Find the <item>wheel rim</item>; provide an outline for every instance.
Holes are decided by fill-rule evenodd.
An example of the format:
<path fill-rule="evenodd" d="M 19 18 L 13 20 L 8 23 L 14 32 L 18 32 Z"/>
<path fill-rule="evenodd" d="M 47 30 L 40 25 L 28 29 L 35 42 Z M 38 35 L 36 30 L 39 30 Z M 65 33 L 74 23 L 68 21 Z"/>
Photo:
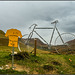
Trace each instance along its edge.
<path fill-rule="evenodd" d="M 75 48 L 74 48 L 75 44 L 71 42 L 73 40 L 75 39 L 75 35 L 70 33 L 62 33 L 61 36 L 64 41 L 64 44 L 60 44 L 60 45 L 58 45 L 58 41 L 61 41 L 61 40 L 59 40 L 60 38 L 59 36 L 55 39 L 55 49 L 58 54 L 74 54 L 75 53 Z M 64 40 L 64 37 L 63 36 L 67 35 L 66 39 Z M 68 38 L 69 36 L 70 38 Z M 65 41 L 65 40 L 67 40 Z"/>

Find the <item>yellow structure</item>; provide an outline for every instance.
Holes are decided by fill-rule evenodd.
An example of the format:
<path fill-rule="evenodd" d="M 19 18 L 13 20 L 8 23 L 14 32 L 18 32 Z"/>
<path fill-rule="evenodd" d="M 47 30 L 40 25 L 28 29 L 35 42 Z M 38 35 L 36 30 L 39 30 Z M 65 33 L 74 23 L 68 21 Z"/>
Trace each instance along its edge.
<path fill-rule="evenodd" d="M 11 29 L 7 30 L 7 31 L 5 35 L 7 37 L 9 37 L 9 42 L 8 46 L 14 47 L 18 47 L 18 37 L 20 37 L 21 39 L 22 35 L 21 32 L 19 30 L 15 29 Z"/>

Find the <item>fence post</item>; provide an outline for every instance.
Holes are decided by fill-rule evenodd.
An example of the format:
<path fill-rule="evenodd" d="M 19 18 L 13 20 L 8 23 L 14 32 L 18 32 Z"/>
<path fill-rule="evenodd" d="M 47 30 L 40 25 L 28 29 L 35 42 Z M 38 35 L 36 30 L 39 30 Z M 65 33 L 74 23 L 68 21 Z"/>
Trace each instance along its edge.
<path fill-rule="evenodd" d="M 37 41 L 38 40 L 34 39 L 34 56 L 36 56 L 36 49 L 37 45 L 36 47 L 37 43 Z"/>

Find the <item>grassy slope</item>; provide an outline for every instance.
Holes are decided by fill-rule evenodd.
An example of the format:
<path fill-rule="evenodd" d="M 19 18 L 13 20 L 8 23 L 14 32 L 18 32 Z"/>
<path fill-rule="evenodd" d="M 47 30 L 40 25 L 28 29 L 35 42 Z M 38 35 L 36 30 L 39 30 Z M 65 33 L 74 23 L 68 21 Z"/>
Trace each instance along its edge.
<path fill-rule="evenodd" d="M 30 57 L 29 59 L 20 60 L 16 60 L 15 58 L 15 64 L 21 65 L 23 69 L 25 67 L 28 68 L 29 68 L 29 70 L 28 74 L 75 74 L 75 62 L 74 58 L 75 60 L 75 55 L 55 55 L 49 54 L 45 53 L 47 54 L 43 53 L 44 54 L 40 53 L 38 54 L 37 55 L 37 56 L 32 55 L 34 54 L 30 54 L 29 53 Z M 5 51 L 4 47 L 2 51 L 0 51 L 0 57 L 1 55 L 0 60 L 0 66 L 5 66 L 6 64 L 10 65 L 8 63 L 12 64 L 11 63 L 11 57 L 9 55 L 12 53 L 8 50 L 9 51 Z M 48 70 L 48 68 L 44 69 L 44 67 L 43 69 L 44 65 L 52 66 L 53 68 L 53 70 Z M 61 64 L 54 64 L 54 62 L 59 63 Z M 69 61 L 69 57 L 72 61 L 72 62 Z M 11 50 L 11 49 L 9 46 L 10 50 Z"/>
<path fill-rule="evenodd" d="M 34 55 L 30 53 L 33 49 L 34 48 L 27 46 L 22 45 L 24 44 L 20 44 L 20 45 L 22 51 L 26 51 L 29 52 L 29 59 L 27 58 L 19 60 L 15 59 L 15 64 L 21 65 L 24 70 L 24 72 L 18 72 L 17 70 L 17 72 L 10 69 L 7 70 L 3 69 L 5 70 L 0 70 L 1 75 L 2 74 L 7 73 L 8 74 L 12 73 L 17 74 L 15 73 L 19 74 L 17 73 L 21 74 L 20 73 L 24 74 L 28 73 L 26 74 L 75 74 L 75 62 L 74 58 L 75 60 L 75 55 L 61 55 L 51 54 L 50 52 L 37 49 L 37 56 L 34 56 Z M 11 64 L 11 59 L 10 55 L 12 51 L 12 47 L 8 47 L 7 45 L 3 46 L 5 45 L 1 45 L 0 48 L 0 67 L 2 67 L 3 66 L 4 68 L 7 63 L 8 65 Z M 19 52 L 18 48 L 15 48 L 15 51 Z M 69 57 L 72 61 L 70 63 L 69 59 Z M 0 38 L 5 38 L 3 34 L 3 37 Z M 28 69 L 26 71 L 24 68 Z M 8 42 L 3 42 L 6 43 Z"/>

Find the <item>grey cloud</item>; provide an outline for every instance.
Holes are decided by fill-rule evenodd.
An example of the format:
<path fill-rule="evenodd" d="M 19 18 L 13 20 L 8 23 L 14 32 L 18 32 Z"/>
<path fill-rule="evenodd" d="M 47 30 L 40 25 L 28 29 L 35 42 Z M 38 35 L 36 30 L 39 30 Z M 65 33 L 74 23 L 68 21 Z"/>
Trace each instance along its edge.
<path fill-rule="evenodd" d="M 28 1 L 21 2 L 20 0 L 20 2 L 16 1 L 18 2 L 12 1 L 14 2 L 7 1 L 9 2 L 0 2 L 0 23 L 1 27 L 0 28 L 4 30 L 5 31 L 10 28 L 15 28 L 19 29 L 22 33 L 23 34 L 28 33 L 28 27 L 34 23 L 37 23 L 39 27 L 40 26 L 44 26 L 42 27 L 46 26 L 44 27 L 48 26 L 46 27 L 50 26 L 54 26 L 50 24 L 52 21 L 58 19 L 59 21 L 58 25 L 57 26 L 59 29 L 61 33 L 61 31 L 64 32 L 75 32 L 74 30 L 75 26 L 74 23 L 75 25 L 74 19 L 75 21 L 75 2 L 65 1 L 46 1 L 48 2 L 44 1 L 30 1 L 26 2 Z M 44 35 L 42 31 L 39 31 L 39 33 Z"/>
<path fill-rule="evenodd" d="M 60 23 L 59 28 L 64 31 L 67 32 L 72 32 L 70 33 L 74 32 L 73 33 L 75 32 L 74 27 L 75 29 L 75 18 L 74 14 L 70 15 L 67 15 L 67 17 L 65 17 L 60 20 Z"/>

